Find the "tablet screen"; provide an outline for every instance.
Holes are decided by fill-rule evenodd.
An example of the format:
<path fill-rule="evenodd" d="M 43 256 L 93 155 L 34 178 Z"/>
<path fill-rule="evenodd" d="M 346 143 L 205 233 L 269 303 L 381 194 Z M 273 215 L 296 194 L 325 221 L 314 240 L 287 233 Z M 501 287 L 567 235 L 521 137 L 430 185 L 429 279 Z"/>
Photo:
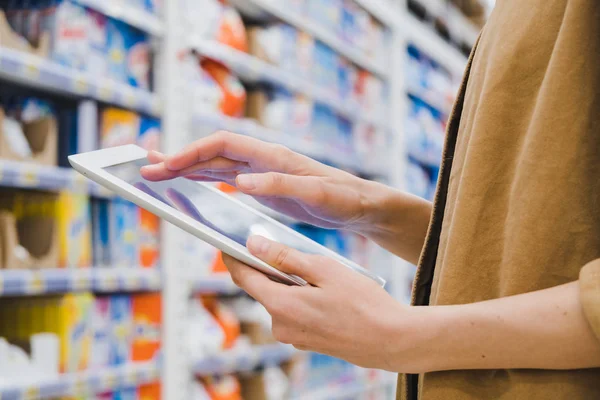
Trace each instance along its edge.
<path fill-rule="evenodd" d="M 107 172 L 139 189 L 165 204 L 181 212 L 237 243 L 245 247 L 248 238 L 252 235 L 260 235 L 288 246 L 309 254 L 318 254 L 331 257 L 331 253 L 324 251 L 323 247 L 303 237 L 299 237 L 287 227 L 271 220 L 259 213 L 255 213 L 239 205 L 225 196 L 199 183 L 183 178 L 177 178 L 170 180 L 158 182 L 147 181 L 140 175 L 140 168 L 149 163 L 144 159 L 137 160 L 104 168 Z M 350 265 L 345 259 L 337 260 L 383 285 L 383 281 L 357 265 Z"/>

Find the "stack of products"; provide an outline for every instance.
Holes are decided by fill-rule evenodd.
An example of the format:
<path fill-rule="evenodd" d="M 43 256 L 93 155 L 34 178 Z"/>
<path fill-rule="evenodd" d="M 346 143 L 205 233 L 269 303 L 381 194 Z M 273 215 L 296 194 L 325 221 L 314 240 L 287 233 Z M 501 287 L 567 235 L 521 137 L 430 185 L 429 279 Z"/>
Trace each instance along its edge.
<path fill-rule="evenodd" d="M 74 0 L 27 1 L 1 0 L 0 7 L 5 13 L 0 12 L 0 32 L 4 32 L 4 38 L 0 38 L 0 45 L 10 48 L 14 48 L 48 58 L 64 66 L 87 72 L 97 77 L 106 77 L 125 84 L 147 90 L 151 89 L 151 68 L 152 62 L 150 38 L 144 33 L 120 21 L 111 18 L 80 5 Z M 154 9 L 154 2 L 138 1 L 131 1 L 149 9 Z"/>
<path fill-rule="evenodd" d="M 385 148 L 385 133 L 375 128 L 370 124 L 351 121 L 325 105 L 281 87 L 254 87 L 247 91 L 237 77 L 224 66 L 206 58 L 200 60 L 193 54 L 182 56 L 192 111 L 203 115 L 212 112 L 235 117 L 247 117 L 257 122 L 263 127 L 311 143 L 317 143 L 347 157 L 366 159 Z M 375 121 L 384 119 L 386 89 L 382 81 L 367 71 L 362 70 L 338 55 L 335 51 L 304 32 L 282 23 L 246 27 L 236 10 L 217 0 L 206 0 L 189 5 L 190 30 L 203 39 L 215 41 L 241 51 L 248 51 L 255 57 L 312 82 L 322 92 L 342 101 L 348 110 Z M 309 10 L 320 9 L 315 3 Z M 327 23 L 320 16 L 319 23 Z"/>
<path fill-rule="evenodd" d="M 52 378 L 61 373 L 92 371 L 112 366 L 119 366 L 134 362 L 158 361 L 160 357 L 162 316 L 160 294 L 150 294 L 95 296 L 88 293 L 21 299 L 1 299 L 0 304 L 0 319 L 14 322 L 0 327 L 0 336 L 6 339 L 0 357 L 11 357 L 1 360 L 0 365 L 10 365 L 11 369 L 0 369 L 0 381 L 28 383 L 41 377 Z M 135 393 L 141 392 L 150 397 L 138 397 L 146 399 L 159 399 L 160 391 L 155 384 L 126 390 Z M 120 392 L 107 397 L 103 394 L 100 398 L 121 399 Z"/>

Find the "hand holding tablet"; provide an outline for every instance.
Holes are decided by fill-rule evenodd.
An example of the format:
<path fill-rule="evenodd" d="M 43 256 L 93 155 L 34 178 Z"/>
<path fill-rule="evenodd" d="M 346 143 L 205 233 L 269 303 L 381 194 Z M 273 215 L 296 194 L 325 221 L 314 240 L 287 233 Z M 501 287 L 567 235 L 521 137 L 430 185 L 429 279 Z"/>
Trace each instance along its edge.
<path fill-rule="evenodd" d="M 160 178 L 165 180 L 148 180 L 141 176 L 140 169 L 149 164 L 146 151 L 134 145 L 128 145 L 75 155 L 68 158 L 74 168 L 89 178 L 139 206 L 148 210 L 223 251 L 225 253 L 249 265 L 276 280 L 291 285 L 306 285 L 307 281 L 295 275 L 284 273 L 251 254 L 245 246 L 249 236 L 260 234 L 270 239 L 305 253 L 324 256 L 334 259 L 343 265 L 372 279 L 380 285 L 384 285 L 384 281 L 351 261 L 326 248 L 207 184 L 180 177 L 182 174 Z"/>

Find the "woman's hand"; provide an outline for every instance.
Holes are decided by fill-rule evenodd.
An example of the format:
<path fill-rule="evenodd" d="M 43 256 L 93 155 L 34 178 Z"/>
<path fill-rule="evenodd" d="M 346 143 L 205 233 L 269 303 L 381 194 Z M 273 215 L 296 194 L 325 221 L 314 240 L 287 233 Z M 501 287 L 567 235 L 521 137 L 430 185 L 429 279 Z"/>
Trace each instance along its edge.
<path fill-rule="evenodd" d="M 269 207 L 303 222 L 326 228 L 352 230 L 373 240 L 386 249 L 411 262 L 416 263 L 424 241 L 431 210 L 430 203 L 375 182 L 364 180 L 345 172 L 322 164 L 279 145 L 265 142 L 249 137 L 226 132 L 219 132 L 195 142 L 173 156 L 165 156 L 156 152 L 149 153 L 150 165 L 142 168 L 142 175 L 146 180 L 156 181 L 181 177 L 201 181 L 222 181 L 234 185 L 242 192 L 252 196 Z"/>
<path fill-rule="evenodd" d="M 220 132 L 195 142 L 173 156 L 164 158 L 160 153 L 150 153 L 150 161 L 156 164 L 142 168 L 143 178 L 156 181 L 182 176 L 199 181 L 221 181 L 234 185 L 242 192 L 253 196 L 259 201 L 275 210 L 304 222 L 326 228 L 352 229 L 362 224 L 366 224 L 368 219 L 367 211 L 372 191 L 366 190 L 371 183 L 339 170 L 327 166 L 290 150 L 280 145 L 263 142 L 253 138 L 226 132 Z"/>
<path fill-rule="evenodd" d="M 246 245 L 252 254 L 284 272 L 300 276 L 313 285 L 302 287 L 286 286 L 272 281 L 260 272 L 226 255 L 223 256 L 235 283 L 263 305 L 271 315 L 273 334 L 278 341 L 294 345 L 297 349 L 314 351 L 344 359 L 359 366 L 397 371 L 399 367 L 392 360 L 398 361 L 396 350 L 403 341 L 395 322 L 408 314 L 410 309 L 397 302 L 375 282 L 326 257 L 305 254 L 259 236 L 252 236 Z"/>

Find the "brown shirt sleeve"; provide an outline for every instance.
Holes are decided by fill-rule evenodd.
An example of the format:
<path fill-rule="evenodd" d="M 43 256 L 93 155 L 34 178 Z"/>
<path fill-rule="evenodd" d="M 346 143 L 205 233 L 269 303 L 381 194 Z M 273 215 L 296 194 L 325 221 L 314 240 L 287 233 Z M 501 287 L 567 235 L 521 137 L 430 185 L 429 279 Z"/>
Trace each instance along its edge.
<path fill-rule="evenodd" d="M 600 341 L 600 259 L 591 262 L 581 269 L 579 282 L 580 286 L 581 300 L 585 316 L 597 337 Z"/>

